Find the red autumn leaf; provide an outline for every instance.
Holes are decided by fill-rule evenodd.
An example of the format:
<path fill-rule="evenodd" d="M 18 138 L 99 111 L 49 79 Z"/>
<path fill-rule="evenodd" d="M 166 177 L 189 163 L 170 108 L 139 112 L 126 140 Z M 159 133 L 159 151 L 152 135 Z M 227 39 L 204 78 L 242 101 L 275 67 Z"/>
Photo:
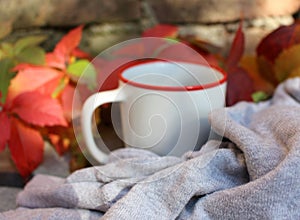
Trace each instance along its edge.
<path fill-rule="evenodd" d="M 188 45 L 181 43 L 172 43 L 174 44 L 169 44 L 166 48 L 166 46 L 162 49 L 159 52 L 156 57 L 160 59 L 167 60 L 174 62 L 188 62 L 201 64 L 208 65 L 212 60 L 205 53 L 200 53 Z"/>
<path fill-rule="evenodd" d="M 135 59 L 138 59 L 142 57 L 147 56 L 145 53 L 145 46 L 142 40 L 141 41 L 135 42 L 130 42 L 127 44 L 121 46 L 123 47 L 118 48 L 114 51 L 112 53 L 113 56 L 116 57 L 123 57 Z"/>
<path fill-rule="evenodd" d="M 26 126 L 17 119 L 13 118 L 11 120 L 11 137 L 8 142 L 11 156 L 18 170 L 23 177 L 28 177 L 37 167 L 41 163 L 43 159 L 43 153 L 44 143 L 42 138 L 39 132 L 31 128 Z"/>
<path fill-rule="evenodd" d="M 98 91 L 102 91 L 114 89 L 118 87 L 118 73 L 116 70 L 123 65 L 133 60 L 130 58 L 118 58 L 111 60 L 105 60 L 101 58 L 95 58 L 97 59 L 93 60 L 93 64 L 97 70 L 97 79 Z"/>
<path fill-rule="evenodd" d="M 202 55 L 209 65 L 218 66 L 219 66 L 220 62 L 220 57 L 219 59 L 218 55 L 208 54 L 210 53 L 205 54 L 206 53 L 202 54 Z"/>
<path fill-rule="evenodd" d="M 21 118 L 28 123 L 39 126 L 51 126 L 56 125 L 67 126 L 67 123 L 64 117 L 62 108 L 58 100 L 52 98 L 48 95 L 45 95 L 35 91 L 27 92 L 21 94 L 14 99 L 12 103 L 12 109 L 11 111 L 15 113 Z"/>
<path fill-rule="evenodd" d="M 228 56 L 225 62 L 225 65 L 228 72 L 230 72 L 230 69 L 233 68 L 238 65 L 239 62 L 244 52 L 245 42 L 245 38 L 244 34 L 242 30 L 242 23 L 241 21 L 238 29 L 235 35 L 230 51 Z"/>
<path fill-rule="evenodd" d="M 10 136 L 10 121 L 6 113 L 7 112 L 0 111 L 0 122 L 1 126 L 0 127 L 0 152 L 4 150 L 7 142 L 9 140 Z"/>
<path fill-rule="evenodd" d="M 72 110 L 72 118 L 74 118 L 80 115 L 81 113 L 82 106 L 85 100 L 95 92 L 91 92 L 91 91 L 86 84 L 77 84 L 74 94 L 73 99 L 73 106 L 74 106 Z M 115 89 L 117 87 L 116 85 Z M 98 91 L 97 89 L 96 93 Z"/>
<path fill-rule="evenodd" d="M 154 57 L 156 56 L 158 51 L 171 44 L 171 41 L 164 38 L 140 38 L 132 41 L 128 41 L 123 44 L 114 50 L 110 55 L 116 59 L 122 58 L 131 60 L 145 58 L 149 58 Z"/>
<path fill-rule="evenodd" d="M 64 89 L 62 92 L 61 97 L 60 96 L 62 106 L 64 113 L 65 118 L 69 121 L 71 121 L 73 115 L 75 116 L 80 115 L 81 110 L 82 106 L 82 101 L 78 98 L 81 98 L 77 95 L 75 95 L 75 88 L 72 86 L 68 84 Z M 78 88 L 77 88 L 78 90 L 80 89 Z"/>
<path fill-rule="evenodd" d="M 45 67 L 36 66 L 32 66 L 24 69 L 18 72 L 17 76 L 13 79 L 12 80 L 9 89 L 8 99 L 12 100 L 15 97 L 21 93 L 23 93 L 29 91 L 38 90 L 43 93 L 46 94 L 50 94 L 53 92 L 57 85 L 55 82 L 58 82 L 63 75 L 60 71 L 51 68 Z"/>
<path fill-rule="evenodd" d="M 258 56 L 262 56 L 273 63 L 278 55 L 285 49 L 286 49 L 295 44 L 296 44 L 300 43 L 300 21 L 296 21 L 296 22 L 288 26 L 282 26 L 272 32 L 262 39 L 258 46 L 256 50 Z"/>
<path fill-rule="evenodd" d="M 142 33 L 142 37 L 176 37 L 178 32 L 178 27 L 176 26 L 165 24 L 159 24 L 151 28 L 146 30 Z"/>
<path fill-rule="evenodd" d="M 73 29 L 69 32 L 59 41 L 54 50 L 54 52 L 58 59 L 65 62 L 69 60 L 68 59 L 75 48 L 78 47 L 79 44 L 82 36 L 82 31 L 83 27 L 82 25 L 78 27 L 74 29 Z"/>
<path fill-rule="evenodd" d="M 58 56 L 56 53 L 52 52 L 51 53 L 47 53 L 45 56 L 45 62 L 48 67 L 56 68 L 62 70 L 66 68 L 65 57 L 63 56 Z"/>
<path fill-rule="evenodd" d="M 82 25 L 78 27 L 73 29 L 70 31 L 59 41 L 54 50 L 57 51 L 64 51 L 65 54 L 70 54 L 79 44 L 81 39 L 83 26 Z"/>
<path fill-rule="evenodd" d="M 92 59 L 91 55 L 83 51 L 78 48 L 76 48 L 72 51 L 71 55 L 81 59 L 86 59 L 90 61 L 92 60 Z"/>
<path fill-rule="evenodd" d="M 227 86 L 226 103 L 228 107 L 240 101 L 252 101 L 252 95 L 254 91 L 254 86 L 253 79 L 249 75 L 247 71 L 243 68 L 239 64 L 244 52 L 245 37 L 242 28 L 242 21 L 239 27 L 234 38 L 229 54 L 225 62 L 225 68 L 228 74 L 227 82 Z"/>
<path fill-rule="evenodd" d="M 64 82 L 68 79 L 64 78 L 54 78 L 54 79 L 49 81 L 40 87 L 33 91 L 36 91 L 42 94 L 49 95 L 49 96 L 51 95 L 54 99 L 58 93 L 59 94 L 61 84 L 66 83 Z"/>
<path fill-rule="evenodd" d="M 269 34 L 261 41 L 256 49 L 258 59 L 257 59 L 259 71 L 262 76 L 271 83 L 276 86 L 280 82 L 276 76 L 274 68 L 274 63 L 276 59 L 284 50 L 288 49 L 292 46 L 300 43 L 300 21 L 297 21 L 291 25 L 287 26 L 282 26 L 277 29 Z"/>
<path fill-rule="evenodd" d="M 71 120 L 72 116 L 73 99 L 75 90 L 76 89 L 68 84 L 64 89 L 62 92 L 61 97 L 61 102 L 64 113 L 65 118 L 69 121 Z"/>
<path fill-rule="evenodd" d="M 73 29 L 68 33 L 59 41 L 54 50 L 52 53 L 47 53 L 45 57 L 46 63 L 47 66 L 63 70 L 64 69 L 66 68 L 66 65 L 69 61 L 70 57 L 73 56 L 81 58 L 86 58 L 90 59 L 91 57 L 87 54 L 77 48 L 79 44 L 81 39 L 83 26 L 80 26 L 74 29 Z"/>
<path fill-rule="evenodd" d="M 252 101 L 252 99 L 251 95 L 252 95 L 254 91 L 253 86 L 253 81 L 246 71 L 243 68 L 237 67 L 233 68 L 232 67 L 230 74 L 228 74 L 227 90 L 226 99 L 226 106 L 230 106 L 240 101 Z"/>
<path fill-rule="evenodd" d="M 21 64 L 17 64 L 12 70 L 13 72 L 17 72 L 28 68 L 33 68 L 37 66 L 29 63 L 19 63 Z"/>

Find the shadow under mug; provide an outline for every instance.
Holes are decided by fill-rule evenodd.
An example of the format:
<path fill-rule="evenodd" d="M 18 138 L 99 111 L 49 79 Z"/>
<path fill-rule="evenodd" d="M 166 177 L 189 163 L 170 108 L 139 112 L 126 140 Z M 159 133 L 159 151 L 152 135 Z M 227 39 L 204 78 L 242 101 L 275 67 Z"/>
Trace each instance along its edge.
<path fill-rule="evenodd" d="M 118 102 L 120 106 L 121 126 L 121 134 L 118 134 L 124 142 L 126 147 L 132 147 L 150 150 L 160 155 L 167 155 L 180 156 L 186 152 L 192 150 L 198 150 L 208 139 L 211 133 L 211 127 L 208 121 L 208 114 L 214 109 L 224 107 L 225 103 L 225 99 L 227 76 L 225 72 L 219 68 L 206 65 L 183 62 L 170 62 L 158 60 L 136 60 L 125 65 L 118 69 L 119 75 L 119 87 L 114 90 L 99 92 L 89 97 L 84 103 L 82 112 L 81 123 L 84 140 L 88 149 L 93 157 L 101 163 L 107 163 L 108 155 L 101 148 L 97 146 L 94 140 L 92 130 L 92 117 L 96 108 L 105 103 L 113 103 Z"/>

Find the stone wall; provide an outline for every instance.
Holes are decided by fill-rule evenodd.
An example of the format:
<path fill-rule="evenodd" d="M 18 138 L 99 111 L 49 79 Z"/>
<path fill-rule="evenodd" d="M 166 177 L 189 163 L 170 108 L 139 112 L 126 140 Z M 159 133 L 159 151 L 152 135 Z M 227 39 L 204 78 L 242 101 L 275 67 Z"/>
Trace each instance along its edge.
<path fill-rule="evenodd" d="M 0 41 L 11 41 L 23 36 L 35 34 L 45 34 L 49 36 L 47 41 L 42 45 L 48 50 L 52 49 L 56 42 L 71 28 L 80 24 L 85 24 L 83 39 L 81 46 L 86 51 L 96 55 L 105 49 L 119 42 L 129 39 L 139 37 L 142 31 L 158 23 L 167 23 L 179 25 L 181 34 L 195 34 L 200 38 L 223 48 L 225 54 L 227 52 L 239 23 L 240 18 L 244 18 L 244 30 L 246 34 L 246 49 L 248 53 L 253 53 L 258 42 L 267 34 L 279 26 L 291 24 L 298 15 L 300 0 L 184 0 L 0 0 Z M 0 155 L 0 172 L 11 172 L 15 170 L 5 150 Z M 45 164 L 51 164 L 52 170 L 59 171 L 53 164 L 63 167 L 57 160 L 54 161 L 50 159 L 45 160 Z M 49 174 L 49 166 L 46 170 Z M 12 178 L 15 183 L 16 178 Z"/>
<path fill-rule="evenodd" d="M 30 34 L 41 33 L 49 34 L 51 41 L 49 41 L 44 46 L 50 49 L 67 30 L 79 24 L 85 24 L 84 36 L 81 47 L 95 55 L 113 44 L 140 36 L 141 31 L 158 23 L 167 23 L 179 25 L 182 34 L 195 34 L 200 38 L 224 48 L 225 54 L 231 42 L 240 19 L 244 18 L 244 28 L 246 35 L 246 49 L 248 53 L 253 53 L 255 47 L 262 37 L 279 26 L 291 24 L 294 20 L 295 15 L 299 10 L 300 4 L 299 0 L 205 0 L 25 0 L 0 0 L 0 37 L 3 40 L 9 40 Z"/>

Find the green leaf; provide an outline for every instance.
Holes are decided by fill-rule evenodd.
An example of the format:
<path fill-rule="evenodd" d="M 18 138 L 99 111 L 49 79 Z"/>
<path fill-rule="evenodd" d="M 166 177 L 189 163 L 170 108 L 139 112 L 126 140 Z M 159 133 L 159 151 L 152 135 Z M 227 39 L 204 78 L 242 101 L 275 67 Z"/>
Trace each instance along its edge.
<path fill-rule="evenodd" d="M 3 42 L 2 44 L 1 42 L 1 46 L 2 56 L 4 58 L 13 57 L 13 45 L 11 43 Z"/>
<path fill-rule="evenodd" d="M 46 36 L 42 36 L 42 35 L 40 36 L 31 36 L 25 37 L 21 39 L 20 39 L 15 43 L 14 48 L 14 54 L 18 54 L 26 48 L 28 47 L 32 47 L 37 46 L 41 43 L 46 40 Z"/>
<path fill-rule="evenodd" d="M 1 48 L 0 49 L 0 60 L 5 58 L 5 54 Z"/>
<path fill-rule="evenodd" d="M 266 93 L 262 91 L 258 91 L 254 93 L 253 92 L 252 97 L 253 101 L 257 103 L 258 102 L 263 101 L 269 98 L 269 95 Z"/>
<path fill-rule="evenodd" d="M 7 59 L 0 60 L 0 89 L 1 97 L 0 101 L 4 104 L 6 100 L 6 97 L 8 92 L 8 88 L 11 80 L 16 74 L 10 71 L 13 67 L 14 66 L 14 62 L 10 59 L 6 58 Z"/>
<path fill-rule="evenodd" d="M 178 38 L 174 37 L 166 37 L 165 40 L 169 43 L 176 43 L 180 42 Z"/>
<path fill-rule="evenodd" d="M 17 61 L 20 63 L 28 63 L 33 64 L 40 65 L 45 63 L 45 51 L 41 48 L 37 46 L 32 46 L 34 47 L 27 47 L 20 52 L 20 53 L 16 55 Z"/>
<path fill-rule="evenodd" d="M 80 77 L 88 66 L 90 65 L 90 62 L 88 60 L 82 59 L 80 60 L 79 60 L 69 65 L 67 69 L 68 73 L 78 77 Z"/>
<path fill-rule="evenodd" d="M 88 88 L 92 90 L 96 88 L 96 71 L 94 67 L 89 61 L 84 59 L 81 59 L 71 64 L 67 67 L 67 71 L 70 75 L 71 76 L 71 80 L 77 82 L 80 77 L 82 77 L 81 83 L 82 82 L 88 85 Z"/>

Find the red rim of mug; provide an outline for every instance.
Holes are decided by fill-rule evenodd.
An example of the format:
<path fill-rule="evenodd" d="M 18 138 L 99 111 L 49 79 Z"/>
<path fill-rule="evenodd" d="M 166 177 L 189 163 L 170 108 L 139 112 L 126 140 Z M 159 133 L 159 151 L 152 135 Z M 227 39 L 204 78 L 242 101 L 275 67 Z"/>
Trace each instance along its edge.
<path fill-rule="evenodd" d="M 222 74 L 224 76 L 216 82 L 199 85 L 189 86 L 181 86 L 183 87 L 177 86 L 159 86 L 141 83 L 136 82 L 126 78 L 123 75 L 124 71 L 132 67 L 142 64 L 144 64 L 156 62 L 170 62 L 170 61 L 152 58 L 147 58 L 149 59 L 141 59 L 132 61 L 125 64 L 120 67 L 116 70 L 118 72 L 119 78 L 122 81 L 127 84 L 129 84 L 133 86 L 145 89 L 157 90 L 168 91 L 188 91 L 201 90 L 210 88 L 218 86 L 226 82 L 227 80 L 227 74 L 224 70 L 219 67 L 206 64 L 192 63 L 189 64 L 193 64 L 205 66 L 211 68 L 216 71 Z M 189 63 L 184 61 L 183 61 L 185 63 Z M 175 63 L 177 62 L 172 62 Z"/>

